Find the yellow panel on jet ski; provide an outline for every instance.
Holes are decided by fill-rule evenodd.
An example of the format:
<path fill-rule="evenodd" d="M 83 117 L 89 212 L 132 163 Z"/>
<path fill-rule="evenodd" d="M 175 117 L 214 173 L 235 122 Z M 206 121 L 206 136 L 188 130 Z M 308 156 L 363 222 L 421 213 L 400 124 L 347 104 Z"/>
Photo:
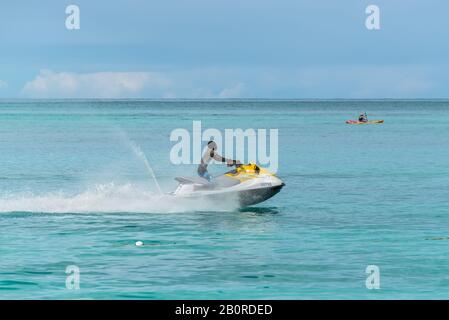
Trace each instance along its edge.
<path fill-rule="evenodd" d="M 250 164 L 237 166 L 236 169 L 225 174 L 225 176 L 240 180 L 240 181 L 244 181 L 252 179 L 256 177 L 260 174 L 267 175 L 275 175 L 263 168 L 261 168 L 255 164 L 251 163 Z"/>

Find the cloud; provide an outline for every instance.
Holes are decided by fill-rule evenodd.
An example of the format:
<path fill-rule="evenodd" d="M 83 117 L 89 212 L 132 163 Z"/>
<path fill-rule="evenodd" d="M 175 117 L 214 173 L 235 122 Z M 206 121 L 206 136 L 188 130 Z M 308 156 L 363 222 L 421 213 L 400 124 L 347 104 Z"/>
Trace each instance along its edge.
<path fill-rule="evenodd" d="M 164 91 L 171 86 L 171 81 L 165 74 L 146 72 L 108 72 L 86 73 L 54 72 L 50 70 L 42 70 L 35 78 L 24 85 L 22 92 L 26 97 L 41 98 L 125 98 L 140 97 L 143 91 L 162 95 Z"/>
<path fill-rule="evenodd" d="M 236 98 L 241 97 L 242 92 L 244 88 L 244 84 L 243 83 L 239 83 L 234 86 L 230 88 L 226 88 L 221 91 L 218 95 L 218 98 Z"/>
<path fill-rule="evenodd" d="M 7 85 L 7 83 L 5 81 L 1 80 L 0 81 L 0 89 L 6 87 Z"/>
<path fill-rule="evenodd" d="M 440 96 L 441 86 L 449 81 L 448 66 L 438 68 L 434 66 L 406 65 L 399 66 L 385 65 L 346 66 L 342 65 L 332 65 L 328 66 L 305 66 L 301 68 L 247 67 L 173 69 L 169 68 L 161 72 L 106 72 L 84 73 L 56 72 L 44 69 L 33 79 L 25 84 L 22 90 L 22 96 L 34 98 L 185 98 L 212 98 L 216 99 L 237 98 L 416 98 Z"/>
<path fill-rule="evenodd" d="M 190 88 L 188 92 L 186 92 L 185 88 L 177 88 L 181 95 L 177 95 L 183 98 L 206 99 L 224 99 L 239 98 L 243 97 L 244 84 L 240 82 L 233 86 L 223 88 L 223 85 L 219 83 L 213 83 L 213 80 L 209 80 L 207 84 L 208 86 L 205 85 L 205 81 L 206 83 L 208 78 L 206 75 L 201 81 L 197 81 L 199 86 L 194 86 Z M 181 93 L 184 92 L 184 94 Z"/>
<path fill-rule="evenodd" d="M 49 70 L 42 70 L 35 78 L 25 84 L 22 90 L 22 96 L 34 98 L 151 98 L 236 98 L 241 96 L 244 88 L 244 83 L 233 80 L 226 72 L 204 70 L 189 70 L 160 73 L 150 72 L 107 72 L 85 73 L 57 72 Z M 227 87 L 222 83 L 236 83 L 235 85 Z"/>

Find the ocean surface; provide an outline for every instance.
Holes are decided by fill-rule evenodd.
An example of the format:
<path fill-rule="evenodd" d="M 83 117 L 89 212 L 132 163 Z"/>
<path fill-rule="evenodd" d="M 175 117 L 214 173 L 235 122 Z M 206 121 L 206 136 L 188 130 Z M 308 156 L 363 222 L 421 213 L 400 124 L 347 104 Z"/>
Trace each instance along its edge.
<path fill-rule="evenodd" d="M 449 299 L 449 101 L 373 101 L 266 101 L 260 100 L 198 101 L 0 101 L 0 299 L 368 299 Z M 279 129 L 278 175 L 287 185 L 272 199 L 249 208 L 236 209 L 229 204 L 187 203 L 160 194 L 151 175 L 153 171 L 164 194 L 176 188 L 175 176 L 195 175 L 196 165 L 175 165 L 170 161 L 171 133 L 176 127 L 192 131 L 192 121 L 201 121 L 203 129 Z M 366 110 L 370 119 L 385 119 L 385 124 L 356 126 L 344 124 Z M 66 288 L 66 268 L 72 264 L 80 269 L 79 289 Z M 379 289 L 367 289 L 368 265 L 379 267 Z M 210 168 L 214 176 L 228 169 L 217 163 Z M 136 241 L 142 241 L 144 246 L 135 246 Z"/>

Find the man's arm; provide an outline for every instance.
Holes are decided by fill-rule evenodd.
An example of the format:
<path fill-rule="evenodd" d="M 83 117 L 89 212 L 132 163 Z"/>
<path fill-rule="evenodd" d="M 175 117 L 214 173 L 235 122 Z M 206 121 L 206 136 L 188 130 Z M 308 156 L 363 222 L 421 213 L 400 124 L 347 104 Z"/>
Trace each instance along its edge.
<path fill-rule="evenodd" d="M 240 162 L 232 159 L 228 159 L 216 153 L 214 153 L 213 158 L 214 160 L 225 163 L 225 162 L 229 165 L 234 165 Z"/>

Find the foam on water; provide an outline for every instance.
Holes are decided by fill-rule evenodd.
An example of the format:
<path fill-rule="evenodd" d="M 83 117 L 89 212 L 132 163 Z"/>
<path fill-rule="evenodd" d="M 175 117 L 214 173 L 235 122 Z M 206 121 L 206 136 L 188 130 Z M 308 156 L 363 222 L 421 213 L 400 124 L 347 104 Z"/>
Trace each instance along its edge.
<path fill-rule="evenodd" d="M 189 199 L 176 197 L 170 194 L 160 194 L 148 191 L 138 186 L 132 184 L 118 185 L 112 183 L 108 184 L 96 185 L 81 193 L 72 195 L 61 192 L 51 193 L 43 195 L 24 194 L 20 195 L 4 195 L 0 197 L 0 212 L 30 212 L 53 213 L 106 213 L 123 212 L 146 213 L 168 213 L 202 211 L 231 211 L 237 209 L 237 203 L 229 201 L 225 203 L 213 203 L 207 199 Z"/>

